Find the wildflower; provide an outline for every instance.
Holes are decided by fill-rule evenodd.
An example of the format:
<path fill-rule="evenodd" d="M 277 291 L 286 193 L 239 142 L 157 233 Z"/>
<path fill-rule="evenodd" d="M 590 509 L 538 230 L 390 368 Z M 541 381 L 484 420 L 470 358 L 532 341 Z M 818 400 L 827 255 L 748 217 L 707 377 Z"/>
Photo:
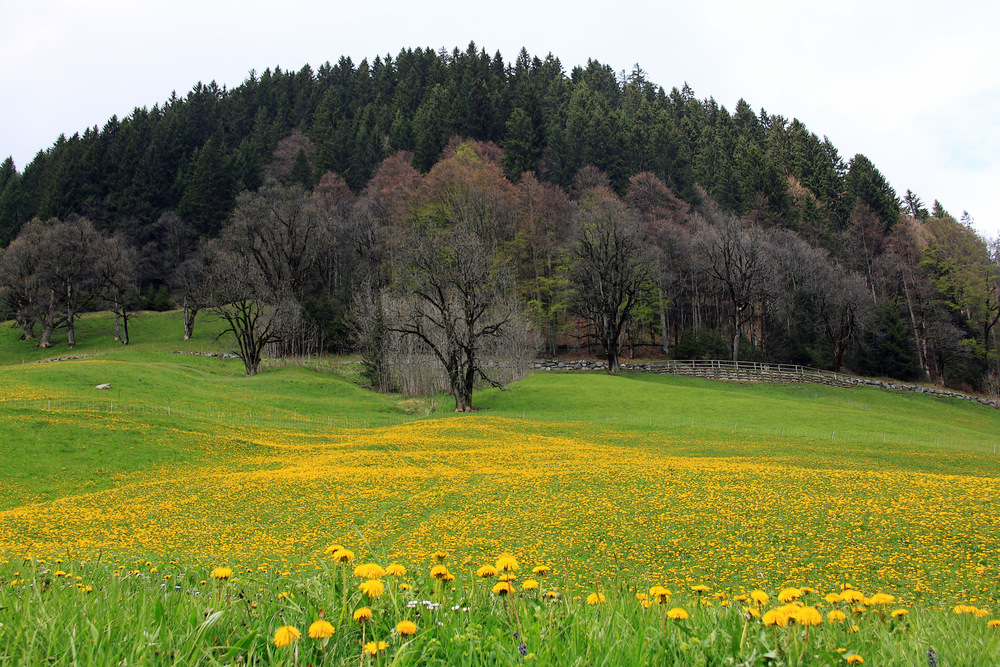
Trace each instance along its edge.
<path fill-rule="evenodd" d="M 864 658 L 858 654 L 852 654 L 845 659 L 848 664 L 864 664 Z"/>
<path fill-rule="evenodd" d="M 864 599 L 864 595 L 860 591 L 849 589 L 847 589 L 842 592 L 840 596 L 842 601 L 850 603 L 860 602 Z"/>
<path fill-rule="evenodd" d="M 788 623 L 789 619 L 782 609 L 774 609 L 767 612 L 763 615 L 762 621 L 765 626 L 775 626 L 786 627 Z"/>
<path fill-rule="evenodd" d="M 484 565 L 476 570 L 476 575 L 481 578 L 492 578 L 498 574 L 497 569 L 490 565 Z"/>
<path fill-rule="evenodd" d="M 384 592 L 384 583 L 379 579 L 370 579 L 363 582 L 358 586 L 361 592 L 371 598 L 375 598 L 381 596 Z"/>
<path fill-rule="evenodd" d="M 532 579 L 528 579 L 523 582 L 522 587 L 525 590 L 532 590 L 538 588 L 538 582 Z"/>
<path fill-rule="evenodd" d="M 908 609 L 896 609 L 890 614 L 894 618 L 899 618 L 904 616 L 908 614 Z"/>
<path fill-rule="evenodd" d="M 405 567 L 396 563 L 392 563 L 385 568 L 385 574 L 391 576 L 405 576 L 407 571 Z"/>
<path fill-rule="evenodd" d="M 768 604 L 770 600 L 770 598 L 768 594 L 761 590 L 755 590 L 750 593 L 750 598 L 753 602 L 759 606 L 764 606 Z"/>
<path fill-rule="evenodd" d="M 664 603 L 671 594 L 669 590 L 662 586 L 657 585 L 649 588 L 649 594 L 654 601 L 659 604 Z"/>
<path fill-rule="evenodd" d="M 937 667 L 937 652 L 933 647 L 929 647 L 926 653 L 929 667 Z"/>
<path fill-rule="evenodd" d="M 353 619 L 354 621 L 362 624 L 371 620 L 372 618 L 372 609 L 367 607 L 363 607 L 356 610 L 353 615 Z"/>
<path fill-rule="evenodd" d="M 514 575 L 505 573 L 498 576 L 498 581 L 506 581 L 504 582 L 516 581 L 517 577 Z"/>
<path fill-rule="evenodd" d="M 444 565 L 436 565 L 431 568 L 430 573 L 430 577 L 437 579 L 444 579 L 449 573 L 447 569 Z"/>
<path fill-rule="evenodd" d="M 869 605 L 888 605 L 894 602 L 895 600 L 894 596 L 882 593 L 877 593 L 869 599 Z"/>
<path fill-rule="evenodd" d="M 691 587 L 691 590 L 697 594 L 700 595 L 711 590 L 708 586 L 699 584 L 701 585 L 696 585 Z"/>
<path fill-rule="evenodd" d="M 1000 627 L 1000 619 L 992 619 L 987 623 L 988 627 L 993 628 L 995 628 Z"/>
<path fill-rule="evenodd" d="M 689 614 L 685 609 L 677 607 L 677 608 L 670 609 L 667 613 L 668 617 L 675 620 L 686 620 L 689 618 Z"/>
<path fill-rule="evenodd" d="M 843 611 L 837 610 L 831 610 L 827 615 L 828 621 L 832 623 L 837 622 L 842 622 L 846 620 L 846 615 Z"/>
<path fill-rule="evenodd" d="M 440 562 L 448 558 L 449 553 L 439 550 L 432 555 L 433 559 L 434 559 Z"/>
<path fill-rule="evenodd" d="M 387 650 L 388 646 L 388 643 L 384 641 L 372 641 L 365 644 L 363 651 L 365 654 L 376 655 L 380 652 Z"/>
<path fill-rule="evenodd" d="M 496 564 L 497 571 L 512 572 L 519 570 L 519 566 L 515 557 L 509 554 L 503 554 L 497 559 Z"/>
<path fill-rule="evenodd" d="M 595 605 L 606 602 L 606 599 L 603 593 L 596 592 L 598 593 L 592 593 L 588 595 L 587 600 L 587 605 Z"/>
<path fill-rule="evenodd" d="M 841 595 L 834 593 L 830 593 L 823 598 L 829 604 L 836 604 L 842 601 Z"/>
<path fill-rule="evenodd" d="M 814 626 L 822 624 L 822 617 L 815 607 L 808 606 L 798 609 L 792 616 L 795 621 L 802 625 L 807 626 L 813 625 Z"/>
<path fill-rule="evenodd" d="M 417 629 L 416 625 L 411 621 L 405 620 L 398 623 L 396 627 L 396 631 L 399 635 L 406 636 L 414 635 Z"/>
<path fill-rule="evenodd" d="M 545 565 L 540 565 L 532 568 L 532 573 L 538 576 L 544 576 L 550 572 L 550 568 Z"/>
<path fill-rule="evenodd" d="M 339 551 L 344 550 L 343 546 L 339 544 L 330 544 L 324 551 L 324 555 L 332 555 Z"/>
<path fill-rule="evenodd" d="M 354 571 L 355 576 L 358 576 L 367 579 L 380 579 L 384 577 L 386 573 L 379 565 L 373 563 L 358 565 Z"/>
<path fill-rule="evenodd" d="M 803 593 L 799 588 L 789 587 L 779 591 L 778 598 L 781 602 L 788 603 L 798 599 Z"/>
<path fill-rule="evenodd" d="M 352 551 L 345 549 L 339 549 L 333 553 L 334 560 L 341 562 L 348 563 L 354 561 L 354 554 Z"/>
<path fill-rule="evenodd" d="M 497 595 L 504 596 L 512 592 L 512 588 L 510 582 L 499 582 L 492 587 L 492 592 Z"/>
<path fill-rule="evenodd" d="M 455 580 L 455 579 L 454 575 L 449 572 L 444 575 L 441 579 L 444 582 L 451 582 Z"/>
<path fill-rule="evenodd" d="M 403 591 L 412 590 L 412 586 L 408 583 L 404 583 L 400 585 L 400 590 Z"/>
<path fill-rule="evenodd" d="M 293 626 L 282 626 L 276 630 L 273 640 L 274 644 L 279 647 L 284 647 L 289 645 L 298 641 L 301 635 L 299 630 Z"/>
<path fill-rule="evenodd" d="M 313 639 L 325 639 L 330 637 L 334 634 L 335 630 L 334 626 L 325 620 L 318 620 L 310 625 L 308 632 L 308 636 Z"/>

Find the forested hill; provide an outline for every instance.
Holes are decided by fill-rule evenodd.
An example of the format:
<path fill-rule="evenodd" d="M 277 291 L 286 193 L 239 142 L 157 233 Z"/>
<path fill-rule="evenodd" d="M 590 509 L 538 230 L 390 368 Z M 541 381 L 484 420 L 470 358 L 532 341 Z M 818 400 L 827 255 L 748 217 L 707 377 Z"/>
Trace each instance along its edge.
<path fill-rule="evenodd" d="M 648 79 L 638 67 L 626 75 L 594 60 L 567 73 L 557 57 L 535 58 L 523 50 L 511 66 L 471 44 L 466 51 L 441 52 L 417 49 L 354 64 L 349 58 L 296 72 L 277 70 L 255 74 L 233 90 L 198 83 L 184 98 L 172 96 L 161 106 L 138 108 L 129 116 L 58 140 L 17 174 L 9 160 L 0 169 L 0 243 L 8 243 L 27 219 L 85 215 L 101 229 L 152 223 L 164 211 L 175 210 L 201 234 L 216 233 L 240 190 L 258 188 L 279 154 L 292 179 L 313 186 L 327 170 L 341 174 L 354 191 L 362 189 L 381 160 L 400 150 L 413 151 L 415 168 L 429 170 L 452 135 L 493 142 L 504 148 L 502 165 L 510 179 L 532 170 L 540 179 L 569 188 L 579 168 L 592 164 L 607 173 L 617 192 L 623 193 L 631 175 L 645 171 L 655 174 L 685 201 L 697 203 L 702 189 L 726 211 L 765 216 L 825 236 L 844 228 L 857 201 L 867 204 L 888 225 L 899 220 L 899 203 L 895 192 L 871 162 L 861 155 L 845 160 L 830 141 L 809 131 L 802 122 L 755 110 L 742 99 L 731 112 L 712 99 L 700 99 L 686 86 L 668 91 Z"/>
<path fill-rule="evenodd" d="M 548 353 L 575 352 L 763 359 L 983 388 L 1000 363 L 1000 242 L 987 242 L 934 201 L 930 211 L 911 191 L 900 197 L 874 165 L 860 153 L 848 159 L 801 122 L 755 110 L 742 99 L 732 111 L 686 87 L 665 89 L 647 79 L 639 67 L 620 73 L 594 60 L 567 73 L 556 57 L 534 58 L 523 49 L 511 65 L 471 44 L 465 51 L 404 50 L 395 56 L 254 74 L 234 90 L 199 84 L 186 95 L 57 141 L 19 172 L 8 158 L 0 169 L 0 316 L 10 316 L 30 340 L 42 325 L 41 344 L 49 345 L 53 331 L 65 326 L 70 342 L 76 313 L 99 307 L 113 308 L 126 325 L 129 310 L 185 304 L 193 315 L 231 289 L 228 302 L 262 299 L 286 319 L 267 334 L 275 352 L 371 345 L 404 354 L 426 354 L 403 330 L 415 276 L 447 275 L 469 255 L 482 255 L 489 265 L 461 267 L 463 276 L 480 271 L 483 303 L 526 318 Z M 374 331 L 357 312 L 382 318 L 382 305 L 400 335 L 392 344 L 365 337 Z M 442 247 L 451 249 L 451 264 L 440 265 Z"/>

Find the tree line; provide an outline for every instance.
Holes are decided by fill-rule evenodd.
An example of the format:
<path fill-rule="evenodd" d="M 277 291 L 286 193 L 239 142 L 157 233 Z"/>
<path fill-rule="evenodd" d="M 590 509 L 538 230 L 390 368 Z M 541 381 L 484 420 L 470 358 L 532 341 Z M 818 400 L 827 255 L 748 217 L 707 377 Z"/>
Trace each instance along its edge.
<path fill-rule="evenodd" d="M 75 314 L 98 307 L 114 309 L 126 343 L 128 318 L 137 307 L 172 301 L 185 310 L 185 338 L 193 334 L 197 313 L 208 308 L 223 318 L 251 375 L 265 355 L 361 349 L 371 384 L 386 390 L 450 389 L 459 409 L 469 409 L 474 385 L 505 382 L 524 372 L 523 359 L 535 351 L 600 353 L 616 368 L 621 355 L 763 359 L 980 388 L 998 363 L 1000 249 L 935 203 L 930 210 L 909 190 L 901 200 L 873 165 L 860 154 L 845 164 L 829 141 L 808 132 L 800 122 L 754 112 L 741 100 L 733 115 L 710 99 L 698 101 L 687 87 L 668 93 L 648 82 L 639 67 L 625 75 L 593 61 L 565 76 L 557 59 L 520 56 L 510 67 L 471 46 L 466 52 L 407 51 L 355 67 L 349 60 L 297 73 L 265 72 L 232 91 L 198 85 L 189 95 L 54 145 L 19 175 L 9 159 L 0 170 L 0 228 L 13 239 L 0 258 L 4 308 L 25 336 L 47 345 L 55 328 L 66 326 L 69 343 Z"/>

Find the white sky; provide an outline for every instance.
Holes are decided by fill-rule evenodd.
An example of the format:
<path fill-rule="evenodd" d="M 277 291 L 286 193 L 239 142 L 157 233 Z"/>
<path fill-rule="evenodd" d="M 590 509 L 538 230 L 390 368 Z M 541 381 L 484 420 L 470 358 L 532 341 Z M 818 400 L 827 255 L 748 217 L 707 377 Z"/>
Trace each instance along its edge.
<path fill-rule="evenodd" d="M 756 109 L 798 118 L 814 133 L 828 136 L 846 160 L 859 151 L 869 157 L 901 195 L 911 188 L 929 208 L 936 198 L 956 217 L 968 209 L 984 236 L 1000 235 L 1000 129 L 1000 37 L 1000 3 L 991 1 L 861 0 L 713 0 L 673 2 L 523 1 L 485 3 L 438 0 L 400 3 L 378 2 L 223 0 L 0 0 L 0 159 L 11 154 L 19 170 L 63 131 L 68 135 L 166 99 L 174 89 L 182 96 L 198 81 L 238 86 L 252 69 L 314 67 L 348 54 L 356 61 L 408 47 L 465 48 L 471 40 L 511 62 L 523 45 L 533 55 L 555 54 L 567 71 L 591 57 L 620 71 L 639 63 L 653 82 L 669 89 L 687 81 L 700 99 L 711 96 L 732 111 L 741 96 Z"/>

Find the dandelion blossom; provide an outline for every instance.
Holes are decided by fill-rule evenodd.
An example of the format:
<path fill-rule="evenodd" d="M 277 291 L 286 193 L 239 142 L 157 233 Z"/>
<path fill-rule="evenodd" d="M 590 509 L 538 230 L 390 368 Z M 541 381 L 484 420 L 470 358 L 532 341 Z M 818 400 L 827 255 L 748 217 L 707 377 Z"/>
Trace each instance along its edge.
<path fill-rule="evenodd" d="M 827 615 L 828 621 L 832 623 L 837 622 L 844 622 L 847 618 L 845 612 L 838 610 L 831 610 Z"/>
<path fill-rule="evenodd" d="M 605 603 L 606 599 L 603 593 L 596 592 L 588 595 L 587 600 L 587 605 L 595 605 Z"/>
<path fill-rule="evenodd" d="M 538 588 L 538 581 L 531 579 L 527 579 L 522 584 L 522 588 L 525 590 L 532 590 Z"/>
<path fill-rule="evenodd" d="M 354 561 L 354 554 L 352 551 L 345 549 L 339 549 L 333 553 L 334 560 L 341 562 L 348 563 Z"/>
<path fill-rule="evenodd" d="M 892 604 L 895 600 L 894 596 L 882 593 L 877 593 L 871 597 L 868 604 L 875 605 L 887 605 Z"/>
<path fill-rule="evenodd" d="M 763 615 L 762 621 L 765 626 L 773 626 L 786 627 L 788 624 L 789 618 L 783 609 L 774 609 L 767 612 Z"/>
<path fill-rule="evenodd" d="M 308 636 L 313 639 L 325 639 L 330 637 L 334 634 L 335 630 L 334 626 L 328 622 L 322 619 L 316 621 L 310 625 L 308 632 Z"/>
<path fill-rule="evenodd" d="M 356 610 L 353 615 L 353 619 L 354 621 L 362 624 L 371 620 L 372 618 L 372 609 L 367 607 L 363 607 Z"/>
<path fill-rule="evenodd" d="M 510 572 L 517 571 L 519 568 L 518 562 L 514 556 L 510 554 L 503 554 L 496 560 L 496 567 L 498 571 Z"/>
<path fill-rule="evenodd" d="M 675 620 L 685 620 L 689 619 L 689 614 L 685 609 L 677 607 L 677 608 L 670 609 L 667 613 L 668 617 Z"/>
<path fill-rule="evenodd" d="M 396 563 L 392 563 L 385 568 L 385 574 L 391 576 L 405 576 L 407 571 L 405 567 Z"/>
<path fill-rule="evenodd" d="M 498 573 L 497 569 L 490 565 L 485 565 L 477 569 L 476 575 L 481 578 L 490 578 L 495 577 Z"/>
<path fill-rule="evenodd" d="M 211 578 L 222 580 L 228 580 L 232 575 L 232 569 L 228 567 L 217 567 L 212 570 L 211 574 Z"/>
<path fill-rule="evenodd" d="M 335 543 L 328 546 L 324 551 L 324 555 L 332 555 L 339 551 L 345 548 L 341 545 Z"/>
<path fill-rule="evenodd" d="M 657 603 L 663 604 L 671 594 L 671 591 L 662 586 L 657 585 L 649 588 L 649 596 Z"/>
<path fill-rule="evenodd" d="M 499 582 L 493 586 L 492 591 L 495 595 L 504 596 L 512 592 L 512 588 L 510 582 Z"/>
<path fill-rule="evenodd" d="M 819 626 L 822 622 L 822 618 L 820 612 L 814 607 L 808 606 L 797 609 L 792 617 L 793 617 L 795 621 L 804 626 Z"/>
<path fill-rule="evenodd" d="M 437 579 L 445 579 L 449 574 L 447 568 L 443 565 L 437 565 L 432 567 L 430 571 L 430 577 Z"/>
<path fill-rule="evenodd" d="M 410 636 L 416 634 L 417 626 L 411 621 L 405 620 L 398 623 L 396 627 L 396 631 L 399 635 L 406 636 Z"/>
<path fill-rule="evenodd" d="M 858 654 L 852 654 L 845 659 L 848 664 L 864 664 L 864 658 Z"/>
<path fill-rule="evenodd" d="M 388 647 L 388 643 L 384 641 L 372 641 L 364 644 L 364 653 L 370 655 L 376 655 L 381 652 L 385 651 Z"/>
<path fill-rule="evenodd" d="M 907 609 L 901 609 L 897 609 L 892 612 L 891 615 L 894 618 L 899 618 L 904 616 L 909 613 Z"/>
<path fill-rule="evenodd" d="M 379 579 L 370 579 L 363 582 L 358 586 L 361 592 L 371 598 L 376 598 L 381 596 L 384 592 L 384 583 Z"/>
<path fill-rule="evenodd" d="M 281 647 L 288 646 L 298 641 L 301 635 L 300 631 L 293 626 L 282 626 L 276 630 L 273 641 L 276 646 Z"/>
<path fill-rule="evenodd" d="M 788 587 L 779 592 L 778 597 L 779 600 L 784 603 L 788 603 L 798 599 L 803 594 L 800 589 L 792 587 Z"/>
<path fill-rule="evenodd" d="M 700 584 L 691 587 L 691 590 L 697 594 L 700 595 L 711 590 L 711 588 L 705 585 Z"/>
<path fill-rule="evenodd" d="M 384 577 L 386 573 L 385 570 L 378 565 L 373 563 L 358 565 L 354 571 L 354 575 L 367 579 L 380 579 Z"/>
<path fill-rule="evenodd" d="M 439 550 L 433 554 L 433 558 L 438 561 L 442 561 L 448 558 L 449 554 L 446 552 Z"/>
<path fill-rule="evenodd" d="M 550 572 L 550 568 L 545 565 L 540 565 L 532 568 L 532 573 L 538 576 L 544 576 Z"/>
<path fill-rule="evenodd" d="M 750 593 L 750 598 L 753 602 L 759 606 L 764 606 L 768 604 L 770 600 L 769 595 L 765 592 L 761 590 L 755 590 Z"/>
<path fill-rule="evenodd" d="M 1000 627 L 1000 619 L 991 619 L 987 624 L 987 626 L 991 628 L 995 628 Z"/>

